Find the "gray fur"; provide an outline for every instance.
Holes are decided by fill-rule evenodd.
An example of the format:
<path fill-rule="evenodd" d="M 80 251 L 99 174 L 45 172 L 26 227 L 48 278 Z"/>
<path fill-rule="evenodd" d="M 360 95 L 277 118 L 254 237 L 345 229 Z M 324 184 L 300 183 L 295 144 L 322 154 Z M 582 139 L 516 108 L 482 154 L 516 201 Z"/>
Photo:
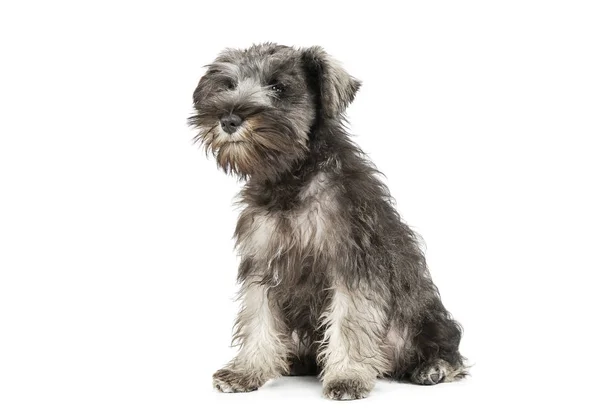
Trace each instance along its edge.
<path fill-rule="evenodd" d="M 198 139 L 225 172 L 234 174 L 247 181 L 240 194 L 241 212 L 235 232 L 236 244 L 241 260 L 239 270 L 242 306 L 236 325 L 235 341 L 240 345 L 240 354 L 227 366 L 214 374 L 215 387 L 224 392 L 252 391 L 279 374 L 321 374 L 326 398 L 351 400 L 367 396 L 377 377 L 405 378 L 423 385 L 462 378 L 467 372 L 458 349 L 462 330 L 445 309 L 431 278 L 416 236 L 401 219 L 375 167 L 348 137 L 343 127 L 344 111 L 361 85 L 319 47 L 299 49 L 272 44 L 259 44 L 245 50 L 226 50 L 211 64 L 194 93 L 195 112 L 189 122 L 199 130 Z M 233 112 L 244 120 L 238 131 L 229 135 L 219 128 L 219 118 Z"/>

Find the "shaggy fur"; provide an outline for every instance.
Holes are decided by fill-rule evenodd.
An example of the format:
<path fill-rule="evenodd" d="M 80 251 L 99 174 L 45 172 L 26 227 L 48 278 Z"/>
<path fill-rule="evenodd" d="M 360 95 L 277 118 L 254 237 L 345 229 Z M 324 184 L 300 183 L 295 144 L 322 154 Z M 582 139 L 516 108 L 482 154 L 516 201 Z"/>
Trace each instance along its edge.
<path fill-rule="evenodd" d="M 189 122 L 199 130 L 198 139 L 215 157 L 220 168 L 247 181 L 239 195 L 243 208 L 234 234 L 241 260 L 239 268 L 242 307 L 237 319 L 234 341 L 240 345 L 239 354 L 225 367 L 214 374 L 214 387 L 223 392 L 254 391 L 268 380 L 281 375 L 320 374 L 326 397 L 337 400 L 366 398 L 378 377 L 405 378 L 419 384 L 430 385 L 463 377 L 467 372 L 458 349 L 462 330 L 446 310 L 431 279 L 416 236 L 401 219 L 386 186 L 381 181 L 375 168 L 344 130 L 344 110 L 353 99 L 361 84 L 319 47 L 299 49 L 272 44 L 260 44 L 245 50 L 226 50 L 208 68 L 193 95 L 195 111 Z M 243 122 L 239 127 L 226 127 L 227 115 Z"/>

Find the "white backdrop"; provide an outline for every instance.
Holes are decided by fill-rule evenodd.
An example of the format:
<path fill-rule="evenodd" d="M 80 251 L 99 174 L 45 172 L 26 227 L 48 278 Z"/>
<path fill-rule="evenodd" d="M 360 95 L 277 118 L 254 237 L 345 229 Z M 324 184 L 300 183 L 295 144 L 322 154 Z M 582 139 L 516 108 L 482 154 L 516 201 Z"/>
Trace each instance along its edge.
<path fill-rule="evenodd" d="M 592 416 L 591 399 L 597 371 L 597 321 L 599 210 L 598 200 L 600 120 L 600 16 L 598 2 L 569 1 L 437 2 L 275 2 L 249 1 L 133 2 L 3 2 L 0 11 L 0 419 L 117 419 L 290 418 L 364 415 L 394 418 L 520 418 L 547 414 Z M 234 301 L 236 262 L 231 237 L 237 215 L 231 205 L 239 184 L 222 174 L 191 141 L 194 133 L 187 127 L 192 92 L 206 65 L 225 47 L 244 47 L 264 40 L 299 46 L 322 45 L 364 84 L 348 113 L 355 138 L 385 174 L 403 217 L 426 239 L 429 265 L 446 305 L 465 328 L 462 351 L 474 365 L 471 377 L 462 382 L 429 387 L 380 381 L 370 398 L 346 404 L 324 400 L 317 379 L 284 378 L 250 394 L 221 395 L 211 389 L 211 374 L 234 354 L 228 346 L 237 305 Z"/>

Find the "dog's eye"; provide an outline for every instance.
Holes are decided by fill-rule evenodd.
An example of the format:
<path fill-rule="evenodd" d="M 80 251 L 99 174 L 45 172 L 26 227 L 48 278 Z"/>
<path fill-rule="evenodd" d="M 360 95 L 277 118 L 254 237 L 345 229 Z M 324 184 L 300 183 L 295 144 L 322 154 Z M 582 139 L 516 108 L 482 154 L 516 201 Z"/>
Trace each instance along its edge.
<path fill-rule="evenodd" d="M 228 79 L 228 80 L 225 81 L 224 84 L 225 89 L 229 90 L 233 90 L 236 86 L 234 82 L 233 81 Z"/>
<path fill-rule="evenodd" d="M 280 83 L 275 83 L 271 85 L 271 90 L 279 94 L 283 92 L 285 89 L 284 85 Z"/>

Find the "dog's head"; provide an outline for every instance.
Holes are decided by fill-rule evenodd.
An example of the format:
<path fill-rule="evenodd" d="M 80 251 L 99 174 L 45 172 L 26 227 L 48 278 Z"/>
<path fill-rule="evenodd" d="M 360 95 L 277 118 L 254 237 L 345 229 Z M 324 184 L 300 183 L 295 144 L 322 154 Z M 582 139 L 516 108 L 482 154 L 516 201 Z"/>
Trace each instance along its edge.
<path fill-rule="evenodd" d="M 293 165 L 308 154 L 310 133 L 318 121 L 339 120 L 348 104 L 352 101 L 360 85 L 358 81 L 350 76 L 342 67 L 319 47 L 299 49 L 269 43 L 254 46 L 245 50 L 228 49 L 221 53 L 213 63 L 207 66 L 207 72 L 201 79 L 193 95 L 195 112 L 189 123 L 199 129 L 198 138 L 207 150 L 215 156 L 218 164 L 225 172 L 236 174 L 244 178 L 251 176 L 269 177 L 291 169 Z"/>

